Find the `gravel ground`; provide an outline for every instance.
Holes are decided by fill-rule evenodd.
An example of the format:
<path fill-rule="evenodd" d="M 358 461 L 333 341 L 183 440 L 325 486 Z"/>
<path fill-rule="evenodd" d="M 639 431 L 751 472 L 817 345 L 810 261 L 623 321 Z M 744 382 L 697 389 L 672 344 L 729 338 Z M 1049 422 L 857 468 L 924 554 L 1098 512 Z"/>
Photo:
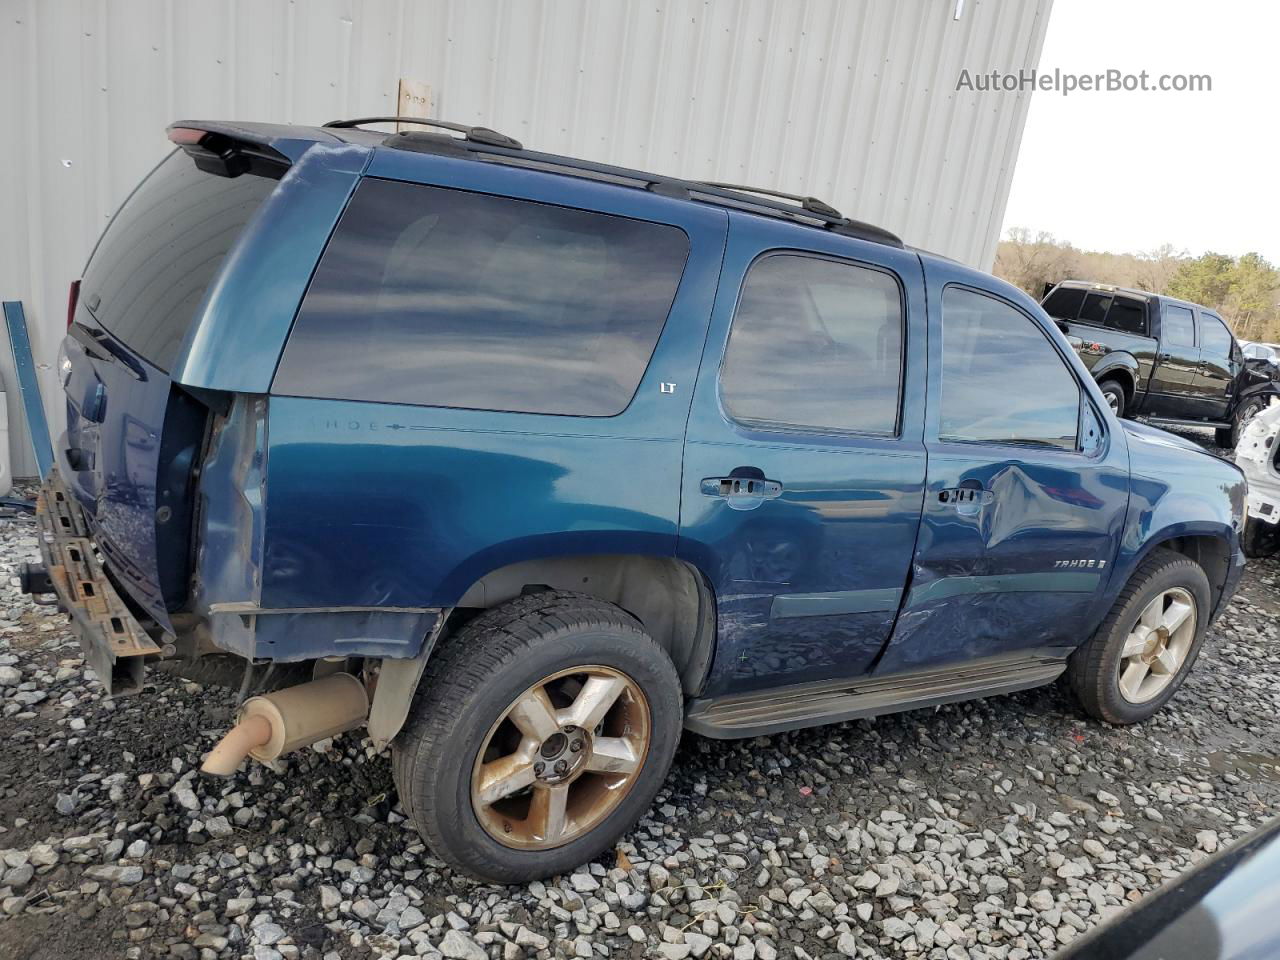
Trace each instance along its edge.
<path fill-rule="evenodd" d="M 570 876 L 520 887 L 488 887 L 452 873 L 433 857 L 403 818 L 386 761 L 352 735 L 290 756 L 281 775 L 255 764 L 226 782 L 203 780 L 194 771 L 231 718 L 231 693 L 155 674 L 145 697 L 108 701 L 86 671 L 62 617 L 18 594 L 14 566 L 37 555 L 33 522 L 0 519 L 0 932 L 0 954 L 7 958 L 321 958 L 423 956 L 471 960 L 563 957 L 758 958 L 1024 958 L 1043 957 L 1280 810 L 1280 650 L 1275 623 L 1280 601 L 1275 560 L 1252 561 L 1236 599 L 1217 624 L 1187 685 L 1161 716 L 1133 729 L 1082 720 L 1061 686 L 983 701 L 736 743 L 685 737 L 664 794 L 613 855 Z"/>

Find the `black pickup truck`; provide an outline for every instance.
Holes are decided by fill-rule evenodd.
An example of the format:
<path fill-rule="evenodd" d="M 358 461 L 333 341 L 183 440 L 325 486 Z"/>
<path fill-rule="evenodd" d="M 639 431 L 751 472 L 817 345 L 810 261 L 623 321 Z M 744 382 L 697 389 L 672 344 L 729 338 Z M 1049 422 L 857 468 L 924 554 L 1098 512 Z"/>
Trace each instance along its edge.
<path fill-rule="evenodd" d="M 1243 424 L 1268 404 L 1270 397 L 1280 391 L 1262 362 L 1247 360 L 1233 335 L 1219 316 L 1201 305 L 1147 292 L 1070 279 L 1047 288 L 1041 306 L 1056 321 L 1101 388 L 1112 410 L 1122 416 L 1142 416 L 1157 422 L 1213 427 L 1219 446 L 1234 446 Z"/>

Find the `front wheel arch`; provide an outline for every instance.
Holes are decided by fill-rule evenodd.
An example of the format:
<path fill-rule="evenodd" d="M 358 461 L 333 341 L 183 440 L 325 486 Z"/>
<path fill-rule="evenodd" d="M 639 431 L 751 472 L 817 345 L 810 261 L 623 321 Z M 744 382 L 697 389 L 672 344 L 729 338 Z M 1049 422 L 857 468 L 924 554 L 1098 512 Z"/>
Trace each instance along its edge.
<path fill-rule="evenodd" d="M 1125 576 L 1125 583 L 1157 551 L 1163 549 L 1186 556 L 1200 566 L 1208 579 L 1212 596 L 1212 610 L 1216 613 L 1230 572 L 1232 556 L 1231 542 L 1224 534 L 1171 534 L 1151 541 L 1129 567 Z"/>

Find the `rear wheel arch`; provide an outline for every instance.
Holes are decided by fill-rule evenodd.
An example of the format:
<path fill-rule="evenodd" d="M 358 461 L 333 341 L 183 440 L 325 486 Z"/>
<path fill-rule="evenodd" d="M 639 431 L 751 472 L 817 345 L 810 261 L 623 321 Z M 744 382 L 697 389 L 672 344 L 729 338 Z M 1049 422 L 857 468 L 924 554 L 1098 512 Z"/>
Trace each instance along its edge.
<path fill-rule="evenodd" d="M 475 580 L 449 610 L 413 660 L 383 660 L 371 708 L 369 726 L 370 737 L 379 749 L 387 745 L 401 730 L 423 672 L 441 640 L 462 629 L 481 613 L 525 594 L 546 590 L 583 594 L 612 604 L 634 617 L 670 657 L 680 677 L 682 690 L 687 698 L 700 693 L 714 656 L 716 633 L 716 598 L 709 579 L 697 567 L 673 557 L 638 554 L 599 554 L 544 557 L 519 561 L 494 569 Z"/>
<path fill-rule="evenodd" d="M 584 594 L 614 604 L 639 620 L 649 635 L 669 654 L 679 673 L 686 696 L 699 692 L 714 649 L 716 618 L 716 600 L 709 579 L 693 565 L 673 557 L 638 554 L 601 554 L 546 557 L 516 562 L 483 575 L 465 591 L 454 608 L 460 621 L 526 593 L 547 589 Z"/>
<path fill-rule="evenodd" d="M 1115 366 L 1096 376 L 1096 381 L 1100 387 L 1107 382 L 1115 382 L 1120 386 L 1124 393 L 1126 409 L 1132 404 L 1136 388 L 1136 380 L 1133 372 L 1124 366 Z"/>

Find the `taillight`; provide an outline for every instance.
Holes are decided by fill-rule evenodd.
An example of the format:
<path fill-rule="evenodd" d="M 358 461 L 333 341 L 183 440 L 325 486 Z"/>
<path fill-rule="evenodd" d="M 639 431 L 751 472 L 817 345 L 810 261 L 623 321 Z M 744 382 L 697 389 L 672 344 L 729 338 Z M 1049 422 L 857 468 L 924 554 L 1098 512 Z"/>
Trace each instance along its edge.
<path fill-rule="evenodd" d="M 69 330 L 74 320 L 74 316 L 76 311 L 81 283 L 80 279 L 71 282 L 69 289 L 67 312 L 67 329 Z"/>
<path fill-rule="evenodd" d="M 179 127 L 170 127 L 167 132 L 168 138 L 172 142 L 179 145 L 194 145 L 199 143 L 205 136 L 207 131 L 198 129 Z"/>

